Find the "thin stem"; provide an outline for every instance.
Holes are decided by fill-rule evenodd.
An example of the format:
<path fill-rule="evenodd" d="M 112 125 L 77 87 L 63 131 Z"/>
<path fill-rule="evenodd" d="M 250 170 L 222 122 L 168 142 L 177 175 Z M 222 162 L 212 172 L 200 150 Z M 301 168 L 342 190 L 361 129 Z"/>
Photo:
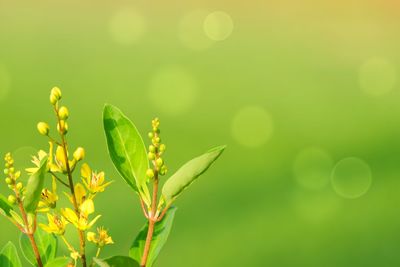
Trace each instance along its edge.
<path fill-rule="evenodd" d="M 60 135 L 62 140 L 61 145 L 62 143 L 64 157 L 66 165 L 69 186 L 72 196 L 72 200 L 76 215 L 80 218 L 79 206 L 78 208 L 75 192 L 71 169 L 69 163 L 69 161 L 67 153 L 67 144 L 65 136 L 62 132 Z M 80 253 L 82 261 L 82 266 L 85 267 L 87 266 L 86 260 L 85 247 L 85 242 L 84 231 L 78 230 L 80 242 Z M 54 107 L 57 118 L 59 125 L 61 120 L 58 113 L 57 107 L 56 106 Z"/>
<path fill-rule="evenodd" d="M 172 204 L 172 202 L 166 206 L 163 210 L 161 214 L 157 219 L 157 222 L 161 221 Z"/>
<path fill-rule="evenodd" d="M 61 239 L 63 240 L 67 247 L 71 252 L 76 252 L 76 251 L 73 247 L 68 241 L 63 234 L 62 236 L 61 234 Z"/>
<path fill-rule="evenodd" d="M 156 169 L 155 173 L 153 187 L 153 191 L 152 208 L 148 219 L 149 223 L 147 236 L 142 258 L 141 263 L 141 267 L 145 267 L 147 262 L 147 259 L 149 254 L 151 243 L 153 237 L 154 231 L 154 227 L 157 220 L 156 214 L 157 208 L 157 204 L 158 184 L 158 172 Z"/>
<path fill-rule="evenodd" d="M 98 247 L 96 254 L 96 258 L 98 258 L 100 254 L 101 250 L 101 247 Z"/>
<path fill-rule="evenodd" d="M 50 171 L 50 172 L 54 178 L 58 180 L 60 183 L 69 188 L 69 184 L 68 184 L 65 182 L 54 173 Z"/>
<path fill-rule="evenodd" d="M 30 241 L 35 257 L 39 267 L 43 267 L 43 265 L 39 251 L 39 250 L 34 237 L 35 229 L 30 230 L 29 227 L 29 223 L 26 212 L 23 206 L 23 203 L 20 197 L 20 195 L 17 189 L 13 189 L 16 195 L 18 204 L 22 217 L 23 220 L 26 227 L 25 231 L 23 231 L 28 237 Z"/>
<path fill-rule="evenodd" d="M 142 198 L 140 196 L 140 199 L 141 207 L 145 217 L 148 219 L 149 217 L 147 212 L 145 208 L 145 204 Z"/>

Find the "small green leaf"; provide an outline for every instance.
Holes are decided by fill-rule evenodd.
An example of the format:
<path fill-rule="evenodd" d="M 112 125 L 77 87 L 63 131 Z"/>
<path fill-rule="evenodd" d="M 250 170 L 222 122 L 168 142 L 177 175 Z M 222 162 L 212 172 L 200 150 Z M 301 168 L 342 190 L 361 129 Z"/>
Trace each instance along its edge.
<path fill-rule="evenodd" d="M 3 211 L 7 216 L 11 216 L 10 211 L 13 210 L 12 206 L 4 196 L 0 194 L 0 212 Z"/>
<path fill-rule="evenodd" d="M 105 105 L 103 115 L 103 122 L 109 153 L 114 165 L 120 174 L 129 185 L 145 199 L 146 204 L 150 205 L 150 196 L 147 184 L 147 180 L 146 172 L 149 167 L 149 162 L 147 158 L 147 154 L 145 145 L 141 136 L 134 124 L 117 108 L 111 105 Z"/>
<path fill-rule="evenodd" d="M 27 213 L 33 213 L 35 212 L 40 199 L 41 194 L 44 184 L 45 175 L 47 171 L 47 158 L 46 158 L 44 159 L 43 159 L 39 168 L 29 179 L 26 188 L 26 192 L 24 202 L 24 207 Z"/>
<path fill-rule="evenodd" d="M 71 261 L 69 258 L 63 257 L 59 257 L 49 261 L 46 265 L 45 263 L 45 267 L 63 267 L 68 265 Z"/>
<path fill-rule="evenodd" d="M 146 266 L 151 267 L 155 261 L 160 252 L 162 248 L 165 244 L 167 240 L 171 230 L 175 213 L 177 208 L 175 207 L 170 207 L 165 216 L 161 221 L 156 223 L 153 236 L 151 243 L 148 257 Z M 140 263 L 143 255 L 148 229 L 148 221 L 138 235 L 132 245 L 129 252 L 130 257 L 131 257 Z"/>
<path fill-rule="evenodd" d="M 36 231 L 34 236 L 36 244 L 37 244 L 41 259 L 44 265 L 55 258 L 57 250 L 57 238 L 52 234 L 50 234 L 38 227 Z M 31 264 L 35 266 L 37 265 L 35 255 L 32 248 L 30 241 L 27 235 L 21 233 L 20 240 L 20 245 L 22 252 L 24 256 Z M 40 221 L 45 219 L 40 217 Z"/>
<path fill-rule="evenodd" d="M 198 157 L 191 160 L 184 165 L 174 174 L 166 181 L 163 187 L 162 191 L 162 195 L 168 206 L 172 202 L 190 185 L 214 163 L 222 153 L 227 146 L 219 146 Z"/>
<path fill-rule="evenodd" d="M 115 256 L 108 259 L 104 259 L 102 260 L 95 258 L 93 258 L 93 260 L 98 266 L 103 267 L 138 267 L 140 266 L 138 262 L 137 262 L 133 259 L 129 257 L 123 256 Z"/>
<path fill-rule="evenodd" d="M 15 246 L 12 242 L 8 242 L 3 248 L 0 253 L 0 266 L 3 267 L 22 267 L 22 265 Z"/>

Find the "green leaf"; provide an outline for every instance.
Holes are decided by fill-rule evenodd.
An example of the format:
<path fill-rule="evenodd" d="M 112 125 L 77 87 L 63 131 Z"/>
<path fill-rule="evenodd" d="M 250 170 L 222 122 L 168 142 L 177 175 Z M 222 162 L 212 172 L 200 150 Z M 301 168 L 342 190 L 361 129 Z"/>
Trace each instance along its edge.
<path fill-rule="evenodd" d="M 0 266 L 3 267 L 22 267 L 22 265 L 15 246 L 12 242 L 8 242 L 3 248 L 0 253 Z"/>
<path fill-rule="evenodd" d="M 4 196 L 0 194 L 0 212 L 3 211 L 7 216 L 11 216 L 10 211 L 13 210 L 12 206 Z"/>
<path fill-rule="evenodd" d="M 33 213 L 35 212 L 40 199 L 41 194 L 44 184 L 45 175 L 47 171 L 47 158 L 46 158 L 41 161 L 41 163 L 39 168 L 29 179 L 26 188 L 26 192 L 24 202 L 24 207 L 27 213 Z"/>
<path fill-rule="evenodd" d="M 63 267 L 68 265 L 71 261 L 69 258 L 63 257 L 59 257 L 49 261 L 46 265 L 45 263 L 45 267 L 58 267 L 63 266 Z"/>
<path fill-rule="evenodd" d="M 34 237 L 43 263 L 45 266 L 47 262 L 49 262 L 55 258 L 57 250 L 57 238 L 52 234 L 50 234 L 38 227 L 36 231 Z M 36 258 L 34 253 L 29 239 L 27 235 L 21 233 L 20 240 L 20 245 L 22 252 L 24 256 L 32 265 L 37 266 Z"/>
<path fill-rule="evenodd" d="M 165 216 L 161 221 L 156 223 L 153 236 L 151 243 L 148 257 L 146 266 L 151 267 L 155 261 L 160 252 L 162 248 L 165 244 L 167 240 L 171 230 L 175 213 L 177 208 L 175 207 L 170 207 Z M 128 255 L 137 261 L 141 262 L 145 245 L 148 229 L 148 221 L 138 235 L 134 241 L 131 247 Z"/>
<path fill-rule="evenodd" d="M 150 204 L 150 196 L 147 185 L 147 180 L 146 172 L 149 167 L 149 163 L 145 145 L 141 136 L 134 124 L 117 108 L 111 105 L 105 105 L 103 115 L 103 119 L 104 127 L 109 153 L 114 165 L 120 174 L 131 187 L 145 198 L 146 204 Z"/>
<path fill-rule="evenodd" d="M 104 259 L 102 260 L 95 258 L 93 258 L 93 260 L 98 266 L 103 267 L 138 267 L 140 266 L 138 262 L 137 262 L 133 259 L 129 257 L 123 256 L 115 256 L 108 259 Z"/>
<path fill-rule="evenodd" d="M 210 150 L 206 153 L 198 157 L 191 160 L 184 165 L 174 174 L 166 181 L 163 187 L 162 191 L 162 195 L 168 206 L 172 202 L 189 186 L 202 174 L 215 162 L 222 153 L 227 146 L 220 146 Z"/>

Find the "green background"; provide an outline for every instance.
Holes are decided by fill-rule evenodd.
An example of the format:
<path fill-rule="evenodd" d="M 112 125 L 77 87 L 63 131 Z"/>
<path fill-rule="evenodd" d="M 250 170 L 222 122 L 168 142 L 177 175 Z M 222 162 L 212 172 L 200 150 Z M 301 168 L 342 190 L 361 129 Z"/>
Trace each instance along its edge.
<path fill-rule="evenodd" d="M 228 148 L 216 164 L 177 201 L 178 210 L 169 240 L 160 255 L 157 266 L 313 266 L 335 267 L 400 266 L 400 260 L 400 166 L 400 131 L 399 44 L 399 2 L 386 0 L 366 1 L 230 1 L 226 0 L 186 1 L 0 1 L 0 152 L 12 151 L 20 165 L 29 165 L 29 156 L 37 149 L 47 149 L 47 141 L 36 132 L 36 122 L 47 121 L 55 133 L 55 123 L 48 97 L 52 86 L 59 86 L 63 92 L 63 102 L 70 110 L 68 138 L 72 149 L 82 145 L 87 150 L 87 160 L 94 170 L 105 170 L 107 179 L 116 182 L 96 200 L 97 211 L 103 215 L 98 224 L 108 228 L 115 242 L 102 255 L 126 254 L 133 239 L 144 223 L 137 198 L 115 171 L 107 154 L 101 119 L 103 103 L 111 103 L 121 108 L 135 123 L 142 134 L 146 135 L 153 117 L 160 116 L 163 142 L 167 145 L 166 161 L 171 174 L 186 161 L 216 145 L 227 144 Z M 0 222 L 0 247 L 10 240 L 17 242 L 17 230 L 4 217 Z M 209 13 L 223 11 L 230 16 L 232 24 L 224 20 L 203 24 Z M 220 41 L 210 40 L 210 32 L 216 31 L 230 36 Z M 8 189 L 1 178 L 0 192 L 8 196 Z"/>

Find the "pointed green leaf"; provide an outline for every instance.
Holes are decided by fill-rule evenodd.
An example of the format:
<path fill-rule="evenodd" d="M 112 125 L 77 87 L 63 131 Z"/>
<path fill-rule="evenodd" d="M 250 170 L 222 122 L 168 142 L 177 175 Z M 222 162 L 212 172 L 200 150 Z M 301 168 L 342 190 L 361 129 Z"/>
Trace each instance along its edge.
<path fill-rule="evenodd" d="M 93 260 L 98 266 L 103 267 L 138 267 L 140 266 L 138 262 L 137 262 L 133 259 L 129 257 L 123 256 L 115 256 L 108 259 L 104 259 L 102 260 L 95 258 L 93 258 Z"/>
<path fill-rule="evenodd" d="M 114 165 L 120 174 L 128 184 L 137 192 L 144 196 L 149 204 L 150 201 L 150 195 L 147 186 L 147 181 L 146 172 L 149 167 L 149 163 L 145 145 L 141 136 L 134 124 L 117 108 L 111 105 L 105 105 L 103 115 L 103 119 L 104 127 L 109 153 Z"/>
<path fill-rule="evenodd" d="M 55 258 L 57 250 L 57 238 L 52 234 L 50 234 L 38 227 L 36 231 L 34 236 L 42 261 L 44 265 Z M 24 256 L 31 264 L 35 266 L 37 265 L 35 255 L 32 248 L 29 238 L 25 234 L 21 234 L 20 239 L 20 245 L 22 252 Z M 44 220 L 42 217 L 40 220 Z"/>
<path fill-rule="evenodd" d="M 0 253 L 0 266 L 3 267 L 22 267 L 22 265 L 15 246 L 12 242 L 8 242 L 3 248 Z"/>
<path fill-rule="evenodd" d="M 48 262 L 45 266 L 46 267 L 63 267 L 68 265 L 71 261 L 69 258 L 63 257 L 58 257 L 60 258 L 56 258 Z"/>
<path fill-rule="evenodd" d="M 4 211 L 3 212 L 8 216 L 11 216 L 10 211 L 13 210 L 12 206 L 4 196 L 0 194 L 0 212 Z"/>
<path fill-rule="evenodd" d="M 44 184 L 45 175 L 47 171 L 47 158 L 46 158 L 41 161 L 41 164 L 39 168 L 29 179 L 26 188 L 26 192 L 24 200 L 24 207 L 27 213 L 33 213 L 35 212 L 40 199 L 41 194 Z"/>
<path fill-rule="evenodd" d="M 227 146 L 219 146 L 198 157 L 191 160 L 184 165 L 174 174 L 166 181 L 163 187 L 162 191 L 162 195 L 165 201 L 168 205 L 173 201 L 190 185 L 214 163 L 222 153 Z"/>
<path fill-rule="evenodd" d="M 171 230 L 175 213 L 177 208 L 172 206 L 167 212 L 165 216 L 161 221 L 156 223 L 154 230 L 153 238 L 151 242 L 150 249 L 148 257 L 146 266 L 151 267 L 155 261 L 160 252 L 162 248 L 165 244 L 167 240 Z M 141 263 L 141 258 L 142 258 L 146 240 L 148 229 L 148 224 L 147 222 L 136 238 L 130 249 L 129 254 L 132 258 Z"/>

